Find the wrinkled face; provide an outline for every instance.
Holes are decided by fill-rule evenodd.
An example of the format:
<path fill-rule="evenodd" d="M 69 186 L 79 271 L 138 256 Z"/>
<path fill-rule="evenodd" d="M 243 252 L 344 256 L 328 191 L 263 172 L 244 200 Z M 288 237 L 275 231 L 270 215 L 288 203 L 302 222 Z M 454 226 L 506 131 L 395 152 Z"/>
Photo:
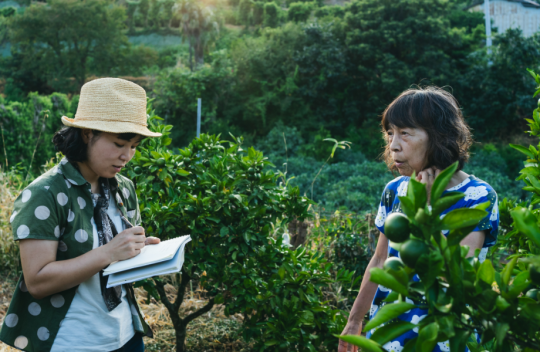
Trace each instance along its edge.
<path fill-rule="evenodd" d="M 124 166 L 131 160 L 135 153 L 136 148 L 139 144 L 142 138 L 141 136 L 136 136 L 129 141 L 118 138 L 118 134 L 102 132 L 98 135 L 94 135 L 91 130 L 83 130 L 83 139 L 88 143 L 88 158 L 86 162 L 87 166 L 96 174 L 100 177 L 108 178 L 112 178 L 121 171 Z"/>
<path fill-rule="evenodd" d="M 421 171 L 427 166 L 427 155 L 429 138 L 425 130 L 418 128 L 399 128 L 391 124 L 387 132 L 387 142 L 391 151 L 391 155 L 400 174 L 404 176 L 411 176 L 414 171 L 418 174 Z"/>

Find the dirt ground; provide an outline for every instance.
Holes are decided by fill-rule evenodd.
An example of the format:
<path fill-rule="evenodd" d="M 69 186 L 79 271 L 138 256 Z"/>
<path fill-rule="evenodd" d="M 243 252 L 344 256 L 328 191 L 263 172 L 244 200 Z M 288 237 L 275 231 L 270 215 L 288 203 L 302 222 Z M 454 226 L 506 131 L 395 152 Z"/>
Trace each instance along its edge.
<path fill-rule="evenodd" d="M 243 342 L 239 333 L 242 319 L 240 315 L 226 317 L 223 313 L 223 306 L 215 306 L 211 311 L 196 319 L 188 327 L 187 347 L 190 351 L 205 352 L 246 352 L 251 350 L 247 344 Z M 167 310 L 163 305 L 152 298 L 148 305 L 146 300 L 147 294 L 143 289 L 137 287 L 136 292 L 139 303 L 154 333 L 154 338 L 144 338 L 147 351 L 175 351 L 175 334 Z M 7 275 L 8 279 L 0 282 L 0 321 L 3 321 L 11 300 L 16 281 L 14 275 Z M 206 301 L 201 298 L 201 292 L 197 290 L 190 293 L 180 309 L 181 316 L 186 315 L 205 305 Z M 0 342 L 0 352 L 13 352 L 17 350 Z M 167 294 L 173 301 L 176 293 L 173 287 L 169 285 L 166 289 Z"/>

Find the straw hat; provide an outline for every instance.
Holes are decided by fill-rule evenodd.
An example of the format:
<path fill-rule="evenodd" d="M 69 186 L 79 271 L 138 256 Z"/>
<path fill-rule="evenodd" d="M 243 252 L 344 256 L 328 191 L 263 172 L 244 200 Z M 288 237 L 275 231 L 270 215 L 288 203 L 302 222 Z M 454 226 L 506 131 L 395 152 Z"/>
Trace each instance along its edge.
<path fill-rule="evenodd" d="M 149 137 L 158 137 L 162 134 L 152 132 L 147 128 L 146 99 L 146 93 L 144 89 L 138 85 L 132 82 L 117 78 L 101 78 L 89 82 L 82 86 L 78 108 L 74 120 L 63 115 L 62 119 L 63 125 L 79 128 L 86 128 L 105 132 L 116 133 L 134 133 Z"/>

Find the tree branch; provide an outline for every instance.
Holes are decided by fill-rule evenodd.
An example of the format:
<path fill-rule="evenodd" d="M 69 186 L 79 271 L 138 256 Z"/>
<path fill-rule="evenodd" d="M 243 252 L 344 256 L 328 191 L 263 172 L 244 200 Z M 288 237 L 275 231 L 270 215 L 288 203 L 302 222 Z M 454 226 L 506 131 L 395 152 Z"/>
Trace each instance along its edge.
<path fill-rule="evenodd" d="M 175 302 L 174 303 L 174 308 L 177 313 L 179 309 L 183 302 L 185 295 L 185 291 L 187 287 L 187 286 L 191 280 L 191 278 L 183 269 L 182 273 L 181 280 L 177 285 L 178 289 L 177 297 Z"/>
<path fill-rule="evenodd" d="M 174 310 L 174 306 L 168 299 L 164 288 L 165 284 L 162 281 L 154 280 L 156 287 L 161 299 L 161 301 L 166 307 L 169 311 L 169 312 L 173 312 Z"/>
<path fill-rule="evenodd" d="M 204 307 L 197 311 L 188 315 L 186 318 L 182 319 L 183 323 L 186 325 L 190 323 L 193 320 L 204 314 L 212 309 L 214 305 L 214 298 L 211 298 L 207 304 Z"/>

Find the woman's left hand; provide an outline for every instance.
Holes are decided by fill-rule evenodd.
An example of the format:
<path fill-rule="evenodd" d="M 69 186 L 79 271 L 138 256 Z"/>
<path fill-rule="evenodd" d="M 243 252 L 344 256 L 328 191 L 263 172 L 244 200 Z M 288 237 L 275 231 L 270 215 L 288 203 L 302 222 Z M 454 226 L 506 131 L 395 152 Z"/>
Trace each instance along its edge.
<path fill-rule="evenodd" d="M 435 179 L 440 173 L 441 171 L 433 167 L 434 168 L 428 168 L 422 171 L 417 175 L 416 180 L 426 185 L 426 186 L 428 201 L 429 203 L 430 198 L 430 194 L 433 183 Z"/>
<path fill-rule="evenodd" d="M 156 237 L 147 237 L 145 241 L 145 245 L 158 244 L 160 243 L 160 239 Z"/>

